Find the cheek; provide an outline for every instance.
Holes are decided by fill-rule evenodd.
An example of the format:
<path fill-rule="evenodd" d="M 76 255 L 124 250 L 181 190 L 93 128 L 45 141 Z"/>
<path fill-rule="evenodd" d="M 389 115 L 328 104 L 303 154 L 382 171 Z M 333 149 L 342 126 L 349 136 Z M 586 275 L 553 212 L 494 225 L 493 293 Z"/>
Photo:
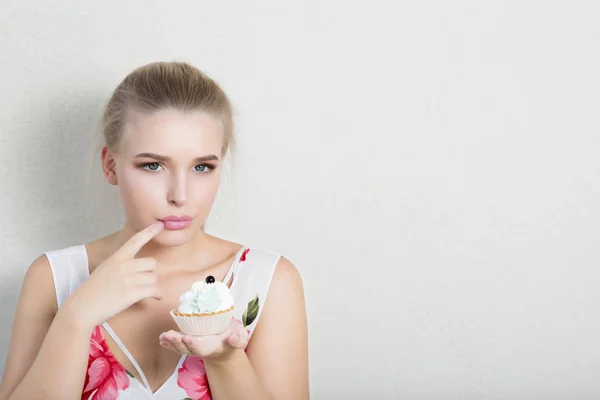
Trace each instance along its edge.
<path fill-rule="evenodd" d="M 200 198 L 203 203 L 210 203 L 214 200 L 219 189 L 220 182 L 219 175 L 215 174 L 205 181 L 201 186 L 198 192 Z"/>
<path fill-rule="evenodd" d="M 153 208 L 155 202 L 164 196 L 160 181 L 155 180 L 151 181 L 141 173 L 137 171 L 130 171 L 124 170 L 119 178 L 119 188 L 122 202 L 125 213 L 129 216 L 142 215 L 147 213 L 148 209 Z"/>
<path fill-rule="evenodd" d="M 193 188 L 189 194 L 188 201 L 190 206 L 197 210 L 203 217 L 207 217 L 207 215 L 210 211 L 212 207 L 219 189 L 220 183 L 218 176 L 215 175 L 198 180 L 189 187 Z"/>

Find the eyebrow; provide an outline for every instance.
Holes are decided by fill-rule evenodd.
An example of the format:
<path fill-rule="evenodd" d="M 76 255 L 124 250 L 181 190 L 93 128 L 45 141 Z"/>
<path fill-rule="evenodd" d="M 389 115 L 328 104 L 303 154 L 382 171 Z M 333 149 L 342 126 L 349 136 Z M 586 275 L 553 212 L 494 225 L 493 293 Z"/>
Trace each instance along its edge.
<path fill-rule="evenodd" d="M 135 156 L 135 158 L 152 158 L 163 162 L 167 162 L 171 160 L 171 158 L 169 157 L 156 154 L 152 153 L 149 153 L 145 152 L 147 153 L 140 153 Z M 198 162 L 199 163 L 207 161 L 219 161 L 219 158 L 215 155 L 209 155 L 205 156 L 194 158 L 194 162 Z"/>

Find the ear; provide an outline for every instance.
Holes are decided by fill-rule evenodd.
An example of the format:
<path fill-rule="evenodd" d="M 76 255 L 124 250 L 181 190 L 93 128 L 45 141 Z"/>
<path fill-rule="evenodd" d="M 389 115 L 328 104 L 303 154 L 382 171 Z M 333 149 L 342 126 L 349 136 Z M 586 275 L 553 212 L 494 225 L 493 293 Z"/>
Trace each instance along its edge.
<path fill-rule="evenodd" d="M 103 146 L 101 153 L 102 168 L 104 176 L 108 183 L 112 185 L 118 185 L 118 181 L 116 171 L 116 164 L 114 156 L 107 146 Z"/>

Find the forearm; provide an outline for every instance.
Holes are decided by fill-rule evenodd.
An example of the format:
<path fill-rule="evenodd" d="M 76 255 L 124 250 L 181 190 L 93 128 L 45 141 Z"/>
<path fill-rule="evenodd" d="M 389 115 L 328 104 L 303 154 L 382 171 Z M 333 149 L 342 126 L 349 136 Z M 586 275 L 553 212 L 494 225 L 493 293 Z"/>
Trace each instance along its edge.
<path fill-rule="evenodd" d="M 246 354 L 243 350 L 235 350 L 231 357 L 226 360 L 213 361 L 208 359 L 204 360 L 207 375 L 210 385 L 211 393 L 213 400 L 271 400 L 272 398 L 260 380 L 249 360 Z"/>
<path fill-rule="evenodd" d="M 35 400 L 39 399 L 50 400 L 60 400 L 81 399 L 81 395 L 85 378 L 85 373 L 87 366 L 91 334 L 93 330 L 93 326 L 87 326 L 78 321 L 75 314 L 65 309 L 61 309 L 56 315 L 48 331 L 36 358 L 27 374 L 7 400 Z"/>

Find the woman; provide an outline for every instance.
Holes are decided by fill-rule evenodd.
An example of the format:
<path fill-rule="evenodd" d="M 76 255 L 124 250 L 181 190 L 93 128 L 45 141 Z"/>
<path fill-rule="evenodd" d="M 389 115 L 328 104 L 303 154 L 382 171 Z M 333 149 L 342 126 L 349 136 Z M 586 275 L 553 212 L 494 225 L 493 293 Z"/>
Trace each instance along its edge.
<path fill-rule="evenodd" d="M 222 162 L 233 140 L 232 110 L 228 98 L 217 84 L 192 65 L 176 62 L 157 62 L 133 70 L 116 89 L 106 107 L 102 121 L 105 144 L 101 153 L 103 173 L 108 183 L 119 188 L 126 219 L 123 229 L 87 244 L 48 252 L 37 258 L 27 270 L 14 321 L 11 340 L 0 390 L 0 400 L 43 399 L 153 399 L 157 400 L 210 399 L 305 399 L 309 398 L 306 313 L 301 279 L 292 262 L 275 254 L 251 248 L 207 234 L 203 228 L 219 188 Z M 181 335 L 168 311 L 178 308 L 179 298 L 195 282 L 210 276 L 228 285 L 235 300 L 235 317 L 226 331 L 218 335 L 196 337 Z"/>

